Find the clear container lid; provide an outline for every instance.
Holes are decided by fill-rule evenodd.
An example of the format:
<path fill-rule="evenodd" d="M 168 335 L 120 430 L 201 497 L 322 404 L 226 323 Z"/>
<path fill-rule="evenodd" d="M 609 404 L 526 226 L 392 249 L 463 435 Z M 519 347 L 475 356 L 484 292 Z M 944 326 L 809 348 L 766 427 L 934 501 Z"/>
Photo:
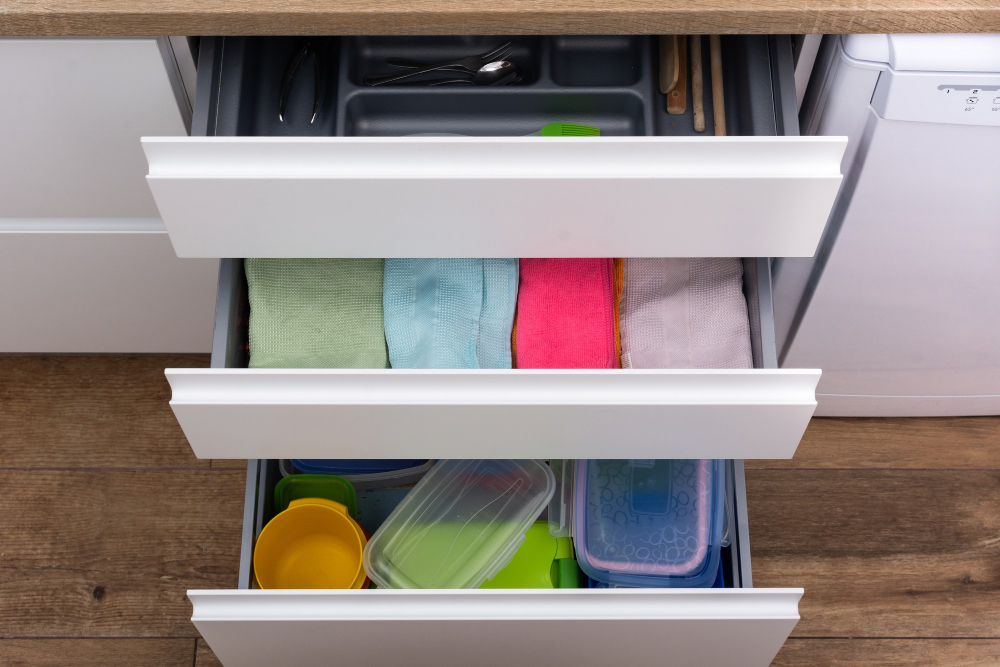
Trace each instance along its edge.
<path fill-rule="evenodd" d="M 424 459 L 414 460 L 370 459 L 291 459 L 292 464 L 302 473 L 311 474 L 356 475 L 366 475 L 399 471 L 417 467 L 425 463 Z"/>
<path fill-rule="evenodd" d="M 717 571 L 724 524 L 725 500 L 725 462 L 714 460 L 591 460 L 577 461 L 574 531 L 579 565 L 592 578 L 606 583 L 637 586 L 711 586 Z"/>
<path fill-rule="evenodd" d="M 496 574 L 507 564 L 523 541 L 528 529 L 544 510 L 554 491 L 555 479 L 551 470 L 542 460 L 440 460 L 418 483 L 375 533 L 364 550 L 364 568 L 379 588 L 476 588 Z"/>
<path fill-rule="evenodd" d="M 573 491 L 576 459 L 549 459 L 549 466 L 554 472 L 556 487 L 548 507 L 548 522 L 550 534 L 554 537 L 572 537 L 572 521 L 574 505 L 574 498 Z"/>

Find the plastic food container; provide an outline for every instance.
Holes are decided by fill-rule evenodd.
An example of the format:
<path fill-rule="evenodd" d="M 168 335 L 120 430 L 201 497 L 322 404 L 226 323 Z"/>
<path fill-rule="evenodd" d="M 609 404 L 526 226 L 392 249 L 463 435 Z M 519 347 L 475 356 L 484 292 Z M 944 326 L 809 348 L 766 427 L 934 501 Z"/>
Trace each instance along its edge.
<path fill-rule="evenodd" d="M 555 480 L 551 469 L 541 460 L 477 460 L 440 460 L 417 484 L 372 537 L 364 552 L 364 568 L 379 588 L 476 588 L 500 571 L 511 559 L 525 538 L 528 529 L 544 510 L 554 491 Z"/>
<path fill-rule="evenodd" d="M 599 582 L 585 575 L 581 576 L 586 582 L 580 587 L 595 588 L 629 588 L 631 587 Z M 726 588 L 723 569 L 720 562 L 720 566 L 713 582 L 710 587 L 713 588 Z"/>
<path fill-rule="evenodd" d="M 550 534 L 554 537 L 571 537 L 573 523 L 572 519 L 575 499 L 573 492 L 576 459 L 549 459 L 549 465 L 553 471 L 556 482 L 556 488 L 548 507 L 548 525 Z"/>
<path fill-rule="evenodd" d="M 303 589 L 307 588 L 340 589 L 358 589 L 364 586 L 365 574 L 361 567 L 362 553 L 366 540 L 361 527 L 349 516 L 346 505 L 323 498 L 302 498 L 291 501 L 287 509 L 275 515 L 261 531 L 254 549 L 253 562 L 255 580 L 262 589 Z"/>
<path fill-rule="evenodd" d="M 568 537 L 557 537 L 550 535 L 548 521 L 538 521 L 529 527 L 523 542 L 507 565 L 500 570 L 493 578 L 484 582 L 479 588 L 521 589 L 526 588 L 578 588 L 586 578 L 582 577 L 573 555 L 572 540 Z"/>
<path fill-rule="evenodd" d="M 597 581 L 613 585 L 641 587 L 711 587 L 717 578 L 724 525 L 726 479 L 724 460 L 577 460 L 575 488 L 574 535 L 579 565 L 586 574 Z"/>
<path fill-rule="evenodd" d="M 306 498 L 323 498 L 344 505 L 352 518 L 357 518 L 357 503 L 355 490 L 351 484 L 341 477 L 330 475 L 291 475 L 279 480 L 275 487 L 274 494 L 275 511 L 281 513 L 295 500 Z"/>
<path fill-rule="evenodd" d="M 416 483 L 434 465 L 434 460 L 324 459 L 295 459 L 279 461 L 279 468 L 284 476 L 298 473 L 336 475 L 344 478 L 358 488 L 378 488 Z"/>

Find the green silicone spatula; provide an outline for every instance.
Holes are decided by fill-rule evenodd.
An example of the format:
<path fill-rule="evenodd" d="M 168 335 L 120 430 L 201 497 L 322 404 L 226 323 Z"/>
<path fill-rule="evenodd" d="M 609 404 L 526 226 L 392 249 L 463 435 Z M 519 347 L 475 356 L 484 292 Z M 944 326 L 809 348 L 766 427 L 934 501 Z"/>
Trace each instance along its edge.
<path fill-rule="evenodd" d="M 539 131 L 526 136 L 600 136 L 600 128 L 592 126 L 569 123 L 556 122 L 545 125 Z"/>

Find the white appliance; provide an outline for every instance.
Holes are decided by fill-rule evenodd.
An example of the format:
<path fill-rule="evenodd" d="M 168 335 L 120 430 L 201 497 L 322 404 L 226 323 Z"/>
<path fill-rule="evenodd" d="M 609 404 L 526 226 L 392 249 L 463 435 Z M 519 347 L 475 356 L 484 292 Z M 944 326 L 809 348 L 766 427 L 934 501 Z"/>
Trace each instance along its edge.
<path fill-rule="evenodd" d="M 824 368 L 817 392 L 819 416 L 907 416 L 1000 414 L 1000 35 L 852 35 L 824 37 L 801 109 L 801 132 L 811 135 L 847 135 L 850 141 L 841 166 L 845 178 L 814 258 L 774 260 L 773 273 L 779 360 L 784 367 Z"/>

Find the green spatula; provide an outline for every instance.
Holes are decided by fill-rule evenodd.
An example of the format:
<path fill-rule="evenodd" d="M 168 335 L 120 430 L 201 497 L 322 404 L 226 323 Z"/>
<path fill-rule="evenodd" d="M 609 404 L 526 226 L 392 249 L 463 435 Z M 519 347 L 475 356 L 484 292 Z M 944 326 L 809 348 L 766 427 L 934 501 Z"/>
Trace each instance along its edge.
<path fill-rule="evenodd" d="M 600 128 L 592 126 L 577 124 L 556 122 L 545 125 L 538 131 L 528 136 L 600 136 Z"/>

